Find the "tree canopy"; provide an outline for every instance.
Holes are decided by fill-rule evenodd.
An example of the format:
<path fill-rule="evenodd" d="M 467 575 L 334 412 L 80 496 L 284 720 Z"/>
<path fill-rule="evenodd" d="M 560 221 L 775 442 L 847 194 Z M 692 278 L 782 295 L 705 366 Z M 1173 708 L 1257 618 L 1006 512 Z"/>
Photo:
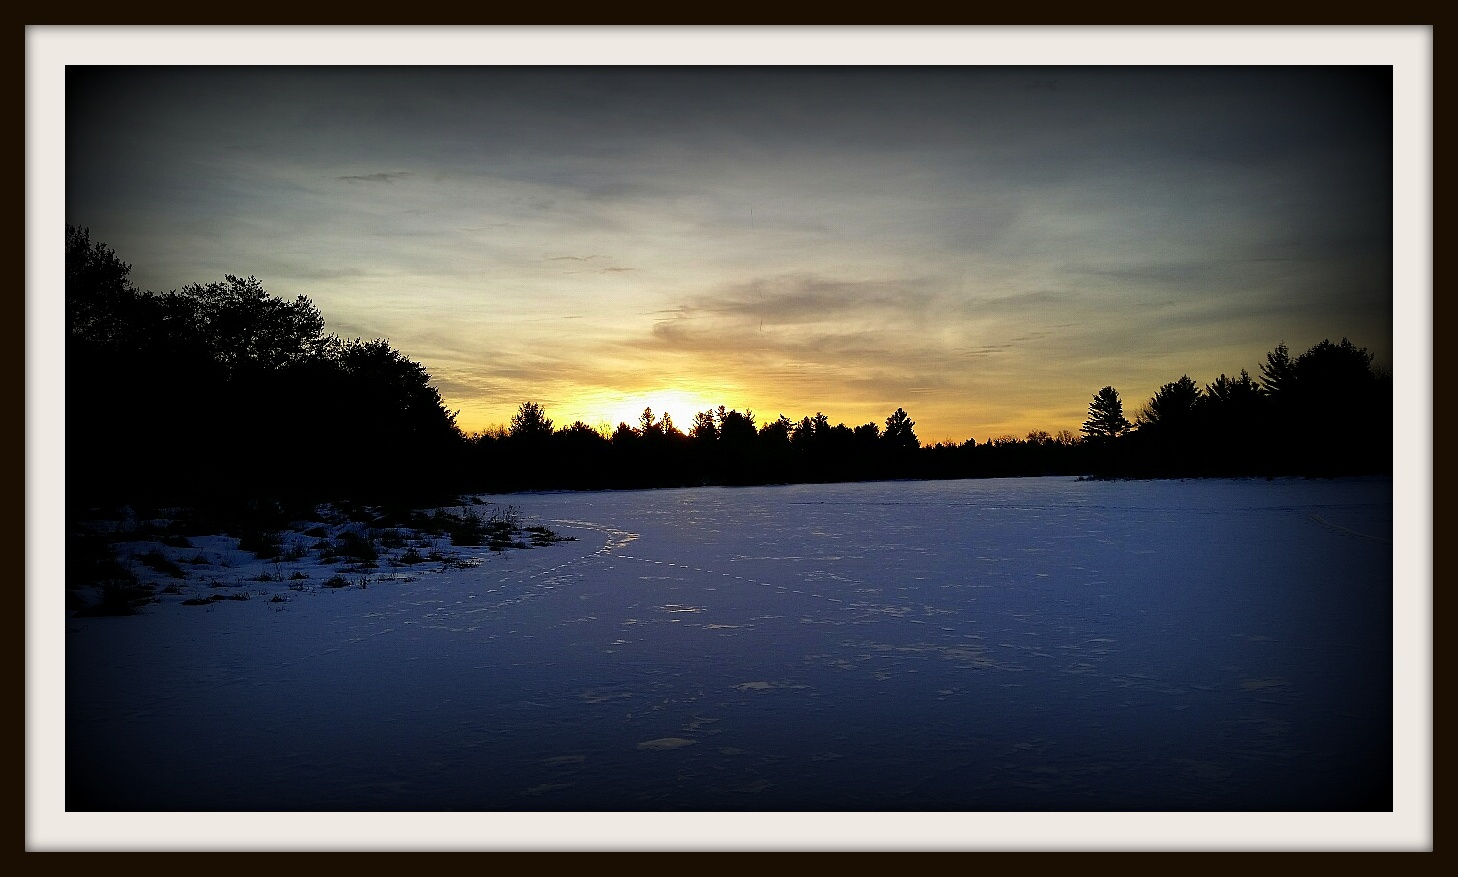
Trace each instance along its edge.
<path fill-rule="evenodd" d="M 425 368 L 380 339 L 347 341 L 324 333 L 325 319 L 306 296 L 286 300 L 270 295 L 257 278 L 235 276 L 161 293 L 137 290 L 130 280 L 130 267 L 104 245 L 90 241 L 89 229 L 66 227 L 67 366 L 68 453 L 68 493 L 83 505 L 120 495 L 161 500 L 209 494 L 225 497 L 259 494 L 339 495 L 359 490 L 387 493 L 440 492 L 462 438 Z"/>

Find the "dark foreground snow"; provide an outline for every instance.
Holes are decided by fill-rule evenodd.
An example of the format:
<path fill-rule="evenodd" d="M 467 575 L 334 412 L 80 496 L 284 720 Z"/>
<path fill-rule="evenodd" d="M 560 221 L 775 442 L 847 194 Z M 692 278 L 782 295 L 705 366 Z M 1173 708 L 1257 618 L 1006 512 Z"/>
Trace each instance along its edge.
<path fill-rule="evenodd" d="M 588 811 L 669 815 L 676 812 L 896 813 L 1198 811 L 1385 811 L 1393 809 L 1393 494 L 1390 480 L 1123 482 L 1015 479 L 517 496 L 500 500 L 577 541 L 501 554 L 481 549 L 475 568 L 380 570 L 364 588 L 273 587 L 248 600 L 184 607 L 178 594 L 132 618 L 69 618 L 65 639 L 65 806 L 68 811 Z"/>

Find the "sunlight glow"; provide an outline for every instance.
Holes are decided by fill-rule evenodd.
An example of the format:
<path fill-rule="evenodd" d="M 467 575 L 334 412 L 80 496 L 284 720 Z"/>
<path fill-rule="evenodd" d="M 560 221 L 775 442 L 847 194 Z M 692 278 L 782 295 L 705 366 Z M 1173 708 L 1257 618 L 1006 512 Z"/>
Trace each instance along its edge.
<path fill-rule="evenodd" d="M 659 422 L 665 413 L 684 434 L 694 426 L 694 414 L 718 408 L 726 402 L 717 400 L 712 393 L 678 389 L 655 389 L 624 396 L 619 403 L 608 408 L 608 419 L 614 429 L 622 422 L 636 428 L 645 408 L 653 408 L 653 422 Z"/>
<path fill-rule="evenodd" d="M 690 430 L 696 413 L 717 408 L 720 404 L 727 404 L 728 395 L 722 397 L 716 392 L 681 389 L 649 389 L 627 393 L 602 393 L 576 400 L 562 409 L 566 418 L 556 423 L 560 427 L 579 419 L 595 427 L 605 422 L 611 431 L 621 422 L 637 428 L 645 408 L 652 409 L 654 422 L 659 422 L 667 413 L 677 429 L 686 432 Z M 569 413 L 580 410 L 582 415 Z"/>

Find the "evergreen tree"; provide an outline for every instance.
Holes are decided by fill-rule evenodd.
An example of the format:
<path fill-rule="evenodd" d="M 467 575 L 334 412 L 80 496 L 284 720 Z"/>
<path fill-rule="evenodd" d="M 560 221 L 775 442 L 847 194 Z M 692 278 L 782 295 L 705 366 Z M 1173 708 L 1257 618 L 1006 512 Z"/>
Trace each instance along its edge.
<path fill-rule="evenodd" d="M 901 450 L 914 450 L 920 447 L 919 441 L 914 431 L 915 424 L 904 409 L 898 407 L 885 421 L 885 429 L 882 435 L 882 441 L 894 451 Z"/>
<path fill-rule="evenodd" d="M 553 421 L 547 417 L 543 407 L 533 401 L 526 401 L 521 404 L 517 413 L 513 415 L 509 429 L 509 434 L 513 439 L 532 441 L 544 441 L 553 433 Z"/>
<path fill-rule="evenodd" d="M 1169 430 L 1181 430 L 1193 426 L 1196 411 L 1202 399 L 1200 387 L 1187 375 L 1183 375 L 1179 380 L 1163 385 L 1149 401 L 1138 417 L 1139 427 Z"/>
<path fill-rule="evenodd" d="M 1286 344 L 1282 342 L 1272 351 L 1267 354 L 1267 362 L 1260 367 L 1262 376 L 1261 384 L 1265 392 L 1270 395 L 1276 395 L 1287 388 L 1295 368 L 1295 363 L 1290 354 Z"/>
<path fill-rule="evenodd" d="M 715 416 L 712 410 L 697 412 L 694 416 L 694 420 L 689 432 L 690 436 L 701 441 L 712 442 L 717 439 L 719 434 Z"/>
<path fill-rule="evenodd" d="M 1106 386 L 1095 394 L 1089 408 L 1089 419 L 1084 422 L 1081 431 L 1092 439 L 1113 438 L 1123 434 L 1131 428 L 1131 424 L 1124 416 L 1122 402 L 1118 393 L 1112 386 Z"/>
<path fill-rule="evenodd" d="M 1239 410 L 1248 410 L 1260 395 L 1260 388 L 1246 370 L 1242 370 L 1238 378 L 1229 378 L 1223 372 L 1215 382 L 1205 387 L 1204 400 L 1207 405 L 1219 409 L 1227 406 Z"/>

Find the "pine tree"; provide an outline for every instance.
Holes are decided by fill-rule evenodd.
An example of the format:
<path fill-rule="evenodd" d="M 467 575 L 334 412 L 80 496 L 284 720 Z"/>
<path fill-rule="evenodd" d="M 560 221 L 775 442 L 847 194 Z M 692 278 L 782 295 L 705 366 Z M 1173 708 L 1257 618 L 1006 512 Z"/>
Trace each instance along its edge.
<path fill-rule="evenodd" d="M 1081 431 L 1093 439 L 1116 437 L 1130 429 L 1131 423 L 1124 417 L 1122 402 L 1117 391 L 1111 386 L 1106 386 L 1095 394 L 1089 408 L 1089 419 L 1083 424 Z"/>
<path fill-rule="evenodd" d="M 1177 381 L 1164 384 L 1150 400 L 1137 418 L 1141 428 L 1152 427 L 1176 430 L 1189 427 L 1193 424 L 1196 411 L 1202 400 L 1202 393 L 1197 383 L 1186 374 Z"/>
<path fill-rule="evenodd" d="M 920 447 L 919 441 L 914 432 L 915 423 L 902 408 L 898 408 L 885 420 L 885 430 L 881 437 L 882 442 L 893 449 L 912 450 Z"/>
<path fill-rule="evenodd" d="M 1295 363 L 1286 344 L 1282 342 L 1272 351 L 1267 354 L 1267 362 L 1260 366 L 1262 387 L 1267 394 L 1276 395 L 1288 387 L 1295 368 Z"/>
<path fill-rule="evenodd" d="M 534 401 L 523 402 L 517 413 L 512 416 L 508 434 L 513 438 L 531 441 L 544 441 L 553 434 L 553 421 L 547 417 L 545 409 Z"/>

